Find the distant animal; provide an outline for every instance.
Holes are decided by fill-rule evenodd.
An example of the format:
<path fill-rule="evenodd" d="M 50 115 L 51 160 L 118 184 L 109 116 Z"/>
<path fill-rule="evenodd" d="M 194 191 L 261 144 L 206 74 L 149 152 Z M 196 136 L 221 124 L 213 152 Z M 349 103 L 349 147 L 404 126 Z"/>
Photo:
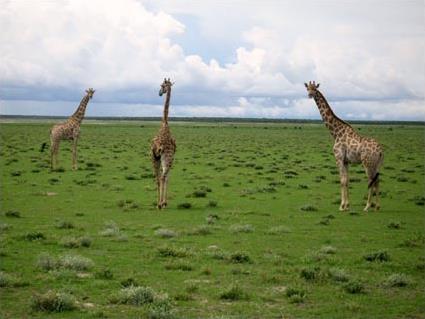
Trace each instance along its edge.
<path fill-rule="evenodd" d="M 96 91 L 92 88 L 87 89 L 86 94 L 82 99 L 77 109 L 71 117 L 66 121 L 62 123 L 59 123 L 53 126 L 50 132 L 51 150 L 51 170 L 55 169 L 58 163 L 59 144 L 61 140 L 72 140 L 72 169 L 77 169 L 77 145 L 80 134 L 80 126 L 85 114 L 86 108 L 90 99 L 91 99 Z M 43 143 L 40 150 L 42 152 L 46 147 L 46 143 Z"/>
<path fill-rule="evenodd" d="M 168 123 L 168 116 L 171 93 L 171 89 L 174 83 L 171 82 L 169 78 L 164 80 L 160 87 L 159 96 L 166 94 L 164 105 L 163 115 L 159 132 L 153 139 L 151 145 L 151 156 L 157 187 L 157 209 L 164 209 L 167 205 L 167 197 L 168 175 L 172 166 L 174 155 L 176 151 L 176 141 L 171 135 Z"/>
<path fill-rule="evenodd" d="M 308 97 L 314 99 L 320 112 L 322 118 L 334 139 L 333 152 L 339 169 L 341 190 L 341 198 L 340 211 L 348 210 L 349 206 L 348 184 L 349 180 L 348 173 L 348 164 L 362 163 L 368 177 L 368 196 L 366 205 L 363 211 L 367 211 L 372 205 L 372 198 L 375 194 L 375 210 L 380 210 L 379 189 L 379 170 L 383 162 L 384 155 L 382 146 L 374 139 L 362 136 L 357 133 L 352 126 L 339 118 L 335 115 L 322 93 L 318 89 L 320 85 L 310 81 L 308 84 L 304 83 L 308 93 Z"/>

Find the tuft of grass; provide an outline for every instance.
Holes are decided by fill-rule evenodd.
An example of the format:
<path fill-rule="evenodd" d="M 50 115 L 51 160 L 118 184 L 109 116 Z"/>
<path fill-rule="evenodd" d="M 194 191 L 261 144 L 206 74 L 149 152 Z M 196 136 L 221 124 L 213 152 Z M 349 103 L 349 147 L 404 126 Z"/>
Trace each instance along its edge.
<path fill-rule="evenodd" d="M 214 214 L 209 214 L 206 218 L 206 222 L 209 224 L 214 224 L 221 218 L 218 215 Z"/>
<path fill-rule="evenodd" d="M 207 225 L 200 225 L 196 227 L 187 232 L 188 235 L 206 235 L 211 234 L 211 227 L 210 227 Z"/>
<path fill-rule="evenodd" d="M 254 232 L 254 229 L 252 225 L 248 224 L 243 225 L 239 224 L 233 224 L 235 225 L 231 225 L 229 229 L 231 233 L 250 233 Z"/>
<path fill-rule="evenodd" d="M 243 252 L 235 252 L 231 254 L 230 254 L 229 258 L 228 256 L 230 262 L 233 263 L 251 263 L 252 261 L 249 255 Z"/>
<path fill-rule="evenodd" d="M 408 286 L 411 282 L 410 278 L 406 275 L 401 273 L 395 273 L 391 275 L 384 281 L 384 285 L 388 287 L 403 287 Z"/>
<path fill-rule="evenodd" d="M 120 230 L 118 226 L 115 222 L 111 221 L 106 223 L 105 222 L 104 228 L 100 233 L 101 236 L 108 237 L 112 237 L 120 235 Z"/>
<path fill-rule="evenodd" d="M 60 312 L 69 311 L 73 310 L 77 308 L 77 304 L 75 298 L 71 295 L 67 293 L 58 292 L 50 290 L 44 294 L 35 294 L 32 299 L 31 306 L 32 310 L 36 311 L 51 312 Z"/>
<path fill-rule="evenodd" d="M 231 301 L 244 300 L 248 300 L 249 298 L 248 294 L 243 291 L 240 287 L 236 285 L 232 285 L 225 290 L 220 293 L 220 299 L 225 300 Z"/>
<path fill-rule="evenodd" d="M 139 306 L 152 303 L 155 297 L 155 293 L 153 289 L 149 287 L 139 286 L 131 286 L 121 289 L 117 295 L 113 297 L 112 301 L 113 303 L 130 305 Z"/>
<path fill-rule="evenodd" d="M 336 249 L 335 247 L 331 246 L 322 246 L 319 251 L 320 253 L 327 254 L 335 254 L 337 250 Z"/>
<path fill-rule="evenodd" d="M 78 271 L 87 270 L 91 269 L 94 265 L 93 261 L 88 258 L 83 257 L 78 255 L 66 255 L 56 258 L 52 256 L 47 253 L 43 253 L 39 255 L 36 264 L 38 268 L 45 271 L 49 271 L 59 269 L 65 269 Z"/>
<path fill-rule="evenodd" d="M 270 228 L 266 233 L 270 235 L 277 235 L 281 234 L 290 233 L 290 229 L 287 227 L 282 225 L 280 226 L 275 226 Z"/>
<path fill-rule="evenodd" d="M 167 246 L 163 246 L 158 248 L 158 252 L 159 256 L 164 257 L 175 257 L 180 258 L 187 257 L 191 254 L 186 250 L 188 249 L 180 248 L 175 248 Z"/>
<path fill-rule="evenodd" d="M 356 280 L 349 280 L 344 286 L 344 290 L 349 293 L 352 294 L 358 294 L 363 293 L 365 292 L 365 288 L 363 284 L 360 281 Z"/>
<path fill-rule="evenodd" d="M 363 256 L 363 257 L 366 261 L 375 262 L 373 261 L 383 262 L 390 261 L 391 258 L 390 257 L 387 251 L 383 250 L 383 251 L 374 252 Z"/>
<path fill-rule="evenodd" d="M 177 208 L 180 209 L 190 209 L 192 206 L 192 204 L 188 202 L 186 202 L 178 204 Z"/>
<path fill-rule="evenodd" d="M 328 271 L 328 275 L 333 281 L 340 282 L 345 282 L 349 281 L 350 277 L 349 276 L 344 269 L 338 268 L 330 268 Z"/>
<path fill-rule="evenodd" d="M 136 279 L 135 279 L 131 277 L 125 279 L 120 282 L 121 286 L 126 288 L 127 287 L 135 286 L 139 286 L 139 284 Z"/>
<path fill-rule="evenodd" d="M 100 270 L 95 273 L 95 278 L 97 279 L 101 279 L 108 280 L 113 279 L 114 276 L 112 272 L 109 268 L 105 268 L 101 270 Z"/>
<path fill-rule="evenodd" d="M 390 222 L 387 226 L 388 228 L 393 229 L 400 229 L 401 227 L 401 223 L 399 222 L 394 221 Z"/>
<path fill-rule="evenodd" d="M 80 271 L 87 270 L 91 269 L 94 265 L 93 261 L 91 259 L 77 255 L 64 255 L 59 258 L 59 264 L 61 268 L 72 270 Z"/>
<path fill-rule="evenodd" d="M 0 233 L 4 232 L 12 228 L 13 227 L 9 224 L 5 223 L 0 223 Z"/>
<path fill-rule="evenodd" d="M 208 204 L 207 205 L 208 208 L 214 208 L 218 206 L 218 202 L 214 200 L 209 200 Z"/>
<path fill-rule="evenodd" d="M 304 290 L 298 288 L 294 288 L 290 287 L 291 288 L 287 288 L 285 294 L 288 299 L 290 303 L 297 303 L 295 304 L 303 303 L 306 297 L 306 294 Z"/>
<path fill-rule="evenodd" d="M 161 228 L 159 229 L 158 229 L 153 233 L 157 236 L 163 238 L 171 238 L 176 237 L 178 236 L 177 232 L 174 231 L 169 229 Z"/>
<path fill-rule="evenodd" d="M 33 231 L 35 232 L 30 232 L 25 234 L 23 237 L 25 240 L 29 241 L 42 240 L 46 238 L 44 234 L 38 231 Z"/>
<path fill-rule="evenodd" d="M 5 217 L 14 218 L 19 218 L 21 217 L 21 213 L 19 211 L 9 210 L 4 213 L 5 215 Z"/>
<path fill-rule="evenodd" d="M 75 228 L 74 224 L 72 222 L 63 220 L 61 220 L 56 223 L 55 227 L 59 229 L 71 229 Z"/>
<path fill-rule="evenodd" d="M 307 204 L 309 205 L 305 205 L 300 208 L 301 211 L 312 212 L 318 211 L 318 210 L 315 206 L 311 205 Z"/>
<path fill-rule="evenodd" d="M 0 287 L 6 288 L 6 287 L 10 288 L 15 287 L 21 287 L 26 286 L 29 284 L 25 282 L 23 282 L 18 278 L 15 276 L 2 271 L 0 271 Z"/>
<path fill-rule="evenodd" d="M 309 267 L 301 269 L 300 276 L 302 278 L 308 281 L 314 281 L 319 279 L 322 277 L 322 273 L 320 267 Z"/>
<path fill-rule="evenodd" d="M 176 270 L 187 271 L 191 271 L 194 269 L 193 266 L 188 263 L 184 262 L 179 262 L 175 263 L 169 263 L 165 265 L 165 269 L 168 270 Z"/>

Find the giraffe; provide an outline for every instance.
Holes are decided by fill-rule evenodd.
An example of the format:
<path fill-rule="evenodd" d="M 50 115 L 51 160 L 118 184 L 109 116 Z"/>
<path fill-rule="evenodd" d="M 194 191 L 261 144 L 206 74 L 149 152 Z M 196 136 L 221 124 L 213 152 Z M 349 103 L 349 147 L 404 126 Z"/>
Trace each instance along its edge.
<path fill-rule="evenodd" d="M 86 89 L 86 95 L 82 99 L 77 109 L 71 117 L 65 122 L 54 125 L 50 132 L 51 148 L 51 169 L 54 170 L 58 163 L 57 159 L 59 150 L 59 145 L 61 140 L 72 140 L 72 169 L 77 169 L 77 144 L 80 132 L 80 126 L 83 119 L 88 102 L 92 98 L 95 91 L 93 88 Z"/>
<path fill-rule="evenodd" d="M 361 163 L 365 169 L 368 179 L 368 193 L 367 202 L 364 211 L 367 212 L 372 205 L 372 198 L 375 194 L 375 210 L 380 210 L 379 193 L 379 170 L 383 162 L 383 150 L 381 145 L 374 139 L 362 136 L 357 133 L 352 126 L 339 118 L 334 114 L 328 103 L 322 93 L 318 89 L 320 83 L 310 82 L 304 84 L 307 89 L 309 98 L 314 98 L 323 120 L 326 126 L 334 139 L 334 143 L 333 150 L 337 165 L 339 169 L 341 192 L 341 202 L 339 210 L 342 211 L 348 210 L 349 206 L 348 185 L 349 180 L 348 173 L 348 166 L 350 163 L 355 164 Z"/>
<path fill-rule="evenodd" d="M 172 165 L 175 152 L 176 152 L 176 144 L 175 140 L 172 136 L 168 124 L 168 119 L 169 107 L 171 92 L 171 88 L 173 84 L 170 80 L 164 79 L 159 92 L 159 96 L 162 96 L 165 92 L 166 96 L 164 106 L 163 115 L 160 129 L 157 135 L 153 139 L 151 145 L 151 155 L 157 187 L 157 208 L 160 209 L 167 207 L 167 195 L 168 175 Z"/>

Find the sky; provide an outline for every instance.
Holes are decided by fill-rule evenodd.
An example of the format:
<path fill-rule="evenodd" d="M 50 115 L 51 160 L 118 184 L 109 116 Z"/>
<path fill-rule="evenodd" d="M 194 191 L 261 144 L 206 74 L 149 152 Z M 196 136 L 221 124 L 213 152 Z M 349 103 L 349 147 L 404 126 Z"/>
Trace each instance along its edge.
<path fill-rule="evenodd" d="M 320 89 L 337 115 L 347 120 L 425 120 L 425 2 L 420 0 L 201 0 L 0 0 L 0 115 L 71 115 L 88 87 L 97 89 L 87 111 L 86 116 L 162 116 L 163 98 L 157 94 L 165 76 L 175 82 L 172 92 L 170 115 L 196 117 L 245 117 L 299 119 L 320 119 L 314 100 L 308 99 L 304 83 L 313 80 L 320 83 Z"/>

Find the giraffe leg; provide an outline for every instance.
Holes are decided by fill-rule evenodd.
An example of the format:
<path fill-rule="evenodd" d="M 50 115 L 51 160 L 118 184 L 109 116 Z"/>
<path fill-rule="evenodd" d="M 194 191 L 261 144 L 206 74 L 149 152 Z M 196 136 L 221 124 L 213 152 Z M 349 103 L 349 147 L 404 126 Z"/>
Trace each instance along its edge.
<path fill-rule="evenodd" d="M 57 167 L 58 161 L 59 145 L 59 141 L 57 140 L 53 140 L 52 138 L 51 147 L 51 169 L 53 170 Z"/>
<path fill-rule="evenodd" d="M 349 206 L 348 189 L 348 164 L 346 164 L 341 161 L 338 164 L 340 172 L 340 176 L 341 196 L 341 202 L 339 210 L 342 211 L 348 210 Z"/>
<path fill-rule="evenodd" d="M 163 156 L 161 159 L 162 172 L 161 179 L 161 189 L 160 204 L 161 208 L 165 208 L 167 205 L 167 199 L 166 195 L 168 179 L 168 175 L 170 168 L 171 164 L 169 159 L 168 158 Z"/>
<path fill-rule="evenodd" d="M 374 168 L 370 167 L 370 163 L 368 162 L 366 158 L 365 157 L 363 164 L 364 167 L 367 175 L 368 177 L 368 185 L 370 185 L 368 189 L 368 193 L 366 205 L 364 209 L 365 212 L 367 212 L 372 205 L 373 193 L 374 195 L 375 188 L 375 184 L 371 185 L 370 184 L 373 180 L 377 172 L 376 171 Z"/>
<path fill-rule="evenodd" d="M 155 179 L 156 179 L 157 191 L 157 208 L 160 208 L 160 196 L 161 194 L 160 190 L 161 186 L 160 177 L 160 161 L 159 161 L 154 158 L 152 160 L 153 164 Z"/>
<path fill-rule="evenodd" d="M 380 209 L 380 200 L 379 185 L 379 181 L 378 179 L 375 183 L 374 187 L 373 185 L 375 196 L 375 211 L 379 211 Z"/>
<path fill-rule="evenodd" d="M 77 145 L 78 139 L 76 138 L 73 139 L 72 152 L 72 169 L 75 170 L 77 169 Z"/>

